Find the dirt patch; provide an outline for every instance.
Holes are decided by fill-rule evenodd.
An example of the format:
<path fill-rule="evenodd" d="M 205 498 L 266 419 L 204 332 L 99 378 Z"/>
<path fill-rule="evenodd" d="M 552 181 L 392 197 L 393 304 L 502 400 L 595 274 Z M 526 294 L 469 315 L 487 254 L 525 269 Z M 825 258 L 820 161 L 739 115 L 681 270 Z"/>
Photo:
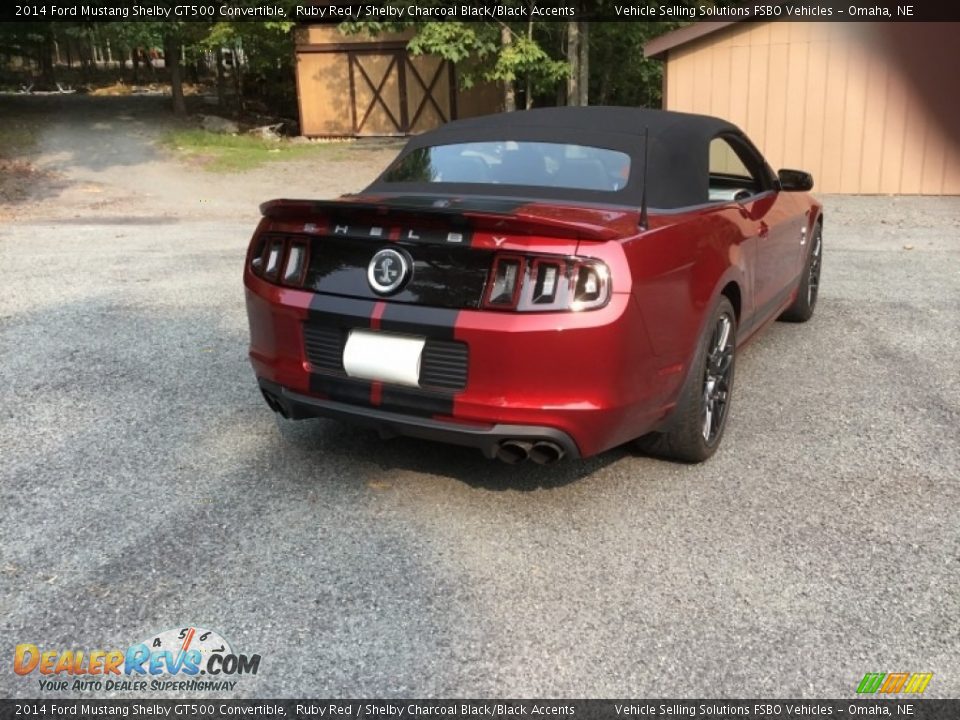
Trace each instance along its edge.
<path fill-rule="evenodd" d="M 60 179 L 58 173 L 35 166 L 37 156 L 38 132 L 35 118 L 28 114 L 24 116 L 0 117 L 0 204 L 0 221 L 14 217 L 14 208 L 24 204 L 54 187 Z"/>
<path fill-rule="evenodd" d="M 70 184 L 63 174 L 49 169 L 37 166 L 33 159 L 0 159 L 0 221 L 5 221 L 43 211 L 46 202 L 58 196 Z"/>
<path fill-rule="evenodd" d="M 283 142 L 288 153 L 271 153 L 267 146 L 263 153 L 270 161 L 254 167 L 225 169 L 204 153 L 184 154 L 171 149 L 163 140 L 173 134 L 195 131 L 195 122 L 175 119 L 169 109 L 169 98 L 153 96 L 101 97 L 67 95 L 40 97 L 18 96 L 0 110 L 0 124 L 7 117 L 27 117 L 36 133 L 31 157 L 16 158 L 30 164 L 19 169 L 19 180 L 9 180 L 10 197 L 0 199 L 0 211 L 7 217 L 56 219 L 122 216 L 173 216 L 184 219 L 257 218 L 259 204 L 275 197 L 325 199 L 364 189 L 396 155 L 403 141 L 361 141 L 346 143 Z"/>

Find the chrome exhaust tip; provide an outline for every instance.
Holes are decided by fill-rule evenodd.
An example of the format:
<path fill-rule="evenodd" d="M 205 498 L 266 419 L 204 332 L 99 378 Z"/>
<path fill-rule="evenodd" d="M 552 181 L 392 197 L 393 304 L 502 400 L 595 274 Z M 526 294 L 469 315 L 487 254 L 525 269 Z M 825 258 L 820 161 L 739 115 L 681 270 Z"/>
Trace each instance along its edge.
<path fill-rule="evenodd" d="M 514 440 L 508 440 L 500 443 L 497 450 L 496 457 L 500 460 L 508 464 L 517 464 L 523 462 L 528 458 L 532 446 L 529 442 Z"/>
<path fill-rule="evenodd" d="M 551 464 L 562 459 L 565 454 L 564 449 L 555 443 L 548 441 L 541 441 L 534 444 L 530 450 L 528 455 L 531 460 L 538 464 L 543 465 Z"/>

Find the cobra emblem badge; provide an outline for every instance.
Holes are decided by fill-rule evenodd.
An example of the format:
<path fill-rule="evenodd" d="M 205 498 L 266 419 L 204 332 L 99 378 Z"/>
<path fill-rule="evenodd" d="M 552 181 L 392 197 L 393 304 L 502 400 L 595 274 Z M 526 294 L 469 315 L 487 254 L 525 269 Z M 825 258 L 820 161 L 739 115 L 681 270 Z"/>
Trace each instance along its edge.
<path fill-rule="evenodd" d="M 411 271 L 411 262 L 406 254 L 393 248 L 385 248 L 374 254 L 368 266 L 367 275 L 369 284 L 374 291 L 381 295 L 387 295 L 398 291 L 408 279 Z"/>

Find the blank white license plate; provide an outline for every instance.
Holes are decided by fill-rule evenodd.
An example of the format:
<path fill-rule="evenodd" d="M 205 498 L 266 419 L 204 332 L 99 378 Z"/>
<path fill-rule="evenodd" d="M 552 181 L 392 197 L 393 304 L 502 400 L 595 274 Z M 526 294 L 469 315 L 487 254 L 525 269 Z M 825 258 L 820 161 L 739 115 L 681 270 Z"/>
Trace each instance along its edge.
<path fill-rule="evenodd" d="M 419 380 L 421 357 L 426 338 L 398 335 L 358 329 L 350 331 L 343 353 L 343 365 L 348 376 L 362 379 L 379 381 L 415 387 L 419 387 Z"/>

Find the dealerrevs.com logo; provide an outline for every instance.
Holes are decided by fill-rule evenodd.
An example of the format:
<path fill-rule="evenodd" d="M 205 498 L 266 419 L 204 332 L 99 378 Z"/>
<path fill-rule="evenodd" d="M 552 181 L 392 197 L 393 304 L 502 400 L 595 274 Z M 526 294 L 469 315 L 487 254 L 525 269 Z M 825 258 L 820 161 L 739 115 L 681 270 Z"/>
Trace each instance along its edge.
<path fill-rule="evenodd" d="M 28 643 L 17 644 L 14 654 L 14 672 L 22 676 L 36 676 L 41 691 L 127 691 L 132 692 L 155 691 L 232 691 L 239 681 L 239 677 L 257 674 L 261 659 L 259 654 L 248 655 L 235 652 L 229 643 L 217 632 L 197 627 L 187 627 L 162 632 L 125 649 L 51 649 Z"/>

